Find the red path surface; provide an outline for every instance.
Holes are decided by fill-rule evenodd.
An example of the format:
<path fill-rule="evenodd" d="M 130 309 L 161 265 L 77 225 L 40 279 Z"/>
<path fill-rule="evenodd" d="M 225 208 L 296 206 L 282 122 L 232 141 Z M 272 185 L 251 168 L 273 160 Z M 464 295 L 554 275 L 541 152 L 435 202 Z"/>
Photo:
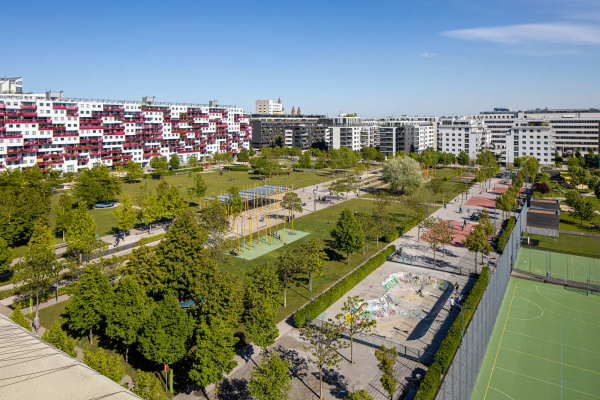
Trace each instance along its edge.
<path fill-rule="evenodd" d="M 489 193 L 499 194 L 503 194 L 504 193 L 508 190 L 508 186 L 500 185 L 496 185 L 494 188 L 489 191 Z"/>
<path fill-rule="evenodd" d="M 463 231 L 463 223 L 459 221 L 448 221 L 449 225 L 452 227 L 454 235 L 453 241 L 452 241 L 451 245 L 462 247 L 467 236 L 476 225 L 477 224 L 473 224 L 467 223 L 465 226 Z"/>
<path fill-rule="evenodd" d="M 496 206 L 496 199 L 489 198 L 485 197 L 477 196 L 469 199 L 465 204 L 467 206 L 474 206 L 490 208 L 495 208 Z"/>

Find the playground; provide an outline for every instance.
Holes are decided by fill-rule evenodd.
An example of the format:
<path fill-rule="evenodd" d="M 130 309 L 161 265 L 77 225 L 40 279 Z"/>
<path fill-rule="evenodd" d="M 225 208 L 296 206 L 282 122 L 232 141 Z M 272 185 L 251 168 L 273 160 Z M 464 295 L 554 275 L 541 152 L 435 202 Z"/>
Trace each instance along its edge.
<path fill-rule="evenodd" d="M 570 288 L 520 279 L 512 277 L 510 281 L 470 400 L 496 400 L 517 399 L 540 400 L 575 400 L 598 399 L 600 391 L 600 352 L 598 346 L 598 337 L 600 333 L 600 296 L 586 294 Z"/>
<path fill-rule="evenodd" d="M 234 248 L 232 255 L 247 260 L 252 260 L 278 249 L 286 245 L 294 242 L 310 234 L 311 233 L 290 229 L 281 229 L 274 232 L 257 237 L 252 244 L 249 243 L 243 244 L 243 239 L 239 254 Z"/>
<path fill-rule="evenodd" d="M 467 279 L 438 271 L 431 271 L 398 263 L 386 262 L 323 313 L 319 319 L 333 318 L 340 313 L 346 299 L 351 296 L 358 296 L 366 301 L 365 312 L 378 323 L 371 333 L 374 335 L 416 349 L 423 350 L 430 344 L 437 329 L 447 315 L 445 305 L 452 294 L 456 282 L 461 289 Z"/>

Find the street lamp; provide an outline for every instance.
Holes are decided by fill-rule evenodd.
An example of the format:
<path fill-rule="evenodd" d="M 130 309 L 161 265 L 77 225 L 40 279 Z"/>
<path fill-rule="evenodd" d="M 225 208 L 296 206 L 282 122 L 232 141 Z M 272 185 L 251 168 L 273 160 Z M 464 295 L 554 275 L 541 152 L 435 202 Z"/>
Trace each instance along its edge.
<path fill-rule="evenodd" d="M 461 306 L 459 303 L 458 306 L 460 308 L 461 314 L 460 312 L 461 318 L 461 344 L 462 344 L 464 336 L 464 313 L 461 312 L 465 309 L 474 309 L 473 307 L 465 306 Z"/>
<path fill-rule="evenodd" d="M 314 188 L 313 189 L 313 197 L 314 211 L 316 211 L 316 196 L 318 192 L 318 186 Z"/>

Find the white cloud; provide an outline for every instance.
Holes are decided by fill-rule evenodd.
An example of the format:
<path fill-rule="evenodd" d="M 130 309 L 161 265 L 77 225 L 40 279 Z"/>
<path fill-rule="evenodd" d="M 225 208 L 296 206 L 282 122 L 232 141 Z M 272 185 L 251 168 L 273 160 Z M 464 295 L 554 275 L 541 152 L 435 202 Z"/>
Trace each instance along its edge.
<path fill-rule="evenodd" d="M 434 52 L 424 52 L 419 54 L 421 56 L 419 57 L 428 58 L 432 58 L 438 55 Z"/>
<path fill-rule="evenodd" d="M 476 40 L 509 44 L 531 42 L 562 43 L 592 45 L 600 45 L 600 26 L 578 24 L 562 23 L 544 23 L 540 24 L 531 24 L 513 25 L 494 27 L 454 30 L 443 32 L 442 34 L 449 37 L 466 40 Z"/>

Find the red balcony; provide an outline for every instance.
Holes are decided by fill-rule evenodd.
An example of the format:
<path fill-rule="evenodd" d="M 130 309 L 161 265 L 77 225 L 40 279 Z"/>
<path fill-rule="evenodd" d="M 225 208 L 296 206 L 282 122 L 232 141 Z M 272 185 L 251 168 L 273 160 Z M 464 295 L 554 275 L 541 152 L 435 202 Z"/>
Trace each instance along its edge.
<path fill-rule="evenodd" d="M 35 105 L 21 105 L 21 109 L 26 110 L 36 110 L 37 108 L 37 106 Z"/>

